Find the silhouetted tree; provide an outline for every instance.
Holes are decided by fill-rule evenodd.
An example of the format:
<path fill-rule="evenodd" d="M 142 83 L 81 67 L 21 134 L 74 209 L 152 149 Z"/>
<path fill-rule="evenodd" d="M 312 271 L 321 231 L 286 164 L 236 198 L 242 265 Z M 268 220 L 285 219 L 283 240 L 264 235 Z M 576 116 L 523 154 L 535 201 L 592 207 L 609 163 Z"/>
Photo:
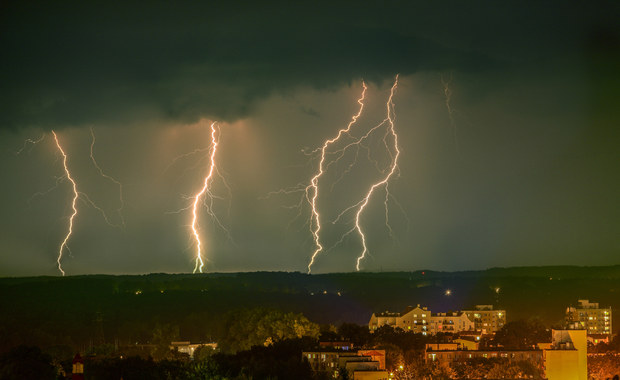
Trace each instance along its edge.
<path fill-rule="evenodd" d="M 56 379 L 57 375 L 57 371 L 51 361 L 51 357 L 43 353 L 40 348 L 28 346 L 19 346 L 0 356 L 0 379 L 7 380 L 37 379 L 41 380 Z"/>
<path fill-rule="evenodd" d="M 238 351 L 247 350 L 254 346 L 263 346 L 272 344 L 287 339 L 293 339 L 308 336 L 316 339 L 319 335 L 319 326 L 309 321 L 306 317 L 301 314 L 291 313 L 285 313 L 278 310 L 268 310 L 257 308 L 258 309 L 243 310 L 229 314 L 229 320 L 226 327 L 226 335 L 218 342 L 220 349 L 224 352 L 233 353 Z"/>
<path fill-rule="evenodd" d="M 353 342 L 356 347 L 365 346 L 370 342 L 372 336 L 367 325 L 360 325 L 352 323 L 342 323 L 338 329 L 338 333 L 342 339 Z"/>
<path fill-rule="evenodd" d="M 280 341 L 268 346 L 255 346 L 248 350 L 239 352 L 233 355 L 221 354 L 215 354 L 209 360 L 214 361 L 218 369 L 219 375 L 231 378 L 278 379 L 313 379 L 312 371 L 307 361 L 302 359 L 302 350 L 313 348 L 316 344 L 316 340 L 306 337 L 305 338 L 285 340 Z"/>
<path fill-rule="evenodd" d="M 589 356 L 587 364 L 588 368 L 588 374 L 589 378 L 597 379 L 611 379 L 613 376 L 618 375 L 620 376 L 620 357 L 612 353 L 604 355 L 595 355 Z"/>
<path fill-rule="evenodd" d="M 530 348 L 540 342 L 549 342 L 551 339 L 551 333 L 539 320 L 533 319 L 535 320 L 521 320 L 509 322 L 496 332 L 494 339 L 492 341 L 493 344 L 502 346 L 509 349 L 525 349 Z"/>
<path fill-rule="evenodd" d="M 167 324 L 158 324 L 154 327 L 153 334 L 151 341 L 154 346 L 151 355 L 156 360 L 160 360 L 166 358 L 172 358 L 171 350 L 170 348 L 171 342 L 178 340 L 179 334 L 179 330 L 178 326 Z"/>

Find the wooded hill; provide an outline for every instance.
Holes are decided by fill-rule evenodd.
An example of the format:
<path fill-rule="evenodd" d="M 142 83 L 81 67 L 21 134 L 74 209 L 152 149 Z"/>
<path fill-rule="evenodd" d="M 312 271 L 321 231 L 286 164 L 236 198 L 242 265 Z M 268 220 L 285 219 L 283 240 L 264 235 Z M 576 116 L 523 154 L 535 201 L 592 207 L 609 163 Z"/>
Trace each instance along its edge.
<path fill-rule="evenodd" d="M 561 323 L 567 306 L 576 304 L 578 299 L 588 299 L 614 309 L 613 322 L 615 332 L 620 326 L 620 265 L 599 267 L 576 267 L 572 266 L 496 268 L 480 271 L 446 272 L 428 271 L 377 273 L 339 273 L 312 275 L 298 273 L 272 272 L 193 274 L 99 275 L 52 277 L 0 278 L 0 336 L 5 337 L 0 349 L 4 350 L 19 344 L 46 346 L 51 344 L 84 345 L 98 338 L 110 342 L 149 341 L 154 326 L 167 324 L 179 326 L 179 339 L 196 341 L 217 340 L 221 324 L 239 309 L 265 308 L 304 314 L 311 321 L 323 324 L 339 324 L 343 322 L 366 324 L 373 312 L 403 310 L 406 306 L 419 304 L 428 307 L 434 312 L 456 311 L 472 307 L 477 304 L 489 304 L 506 310 L 508 320 L 539 318 L 548 326 Z"/>

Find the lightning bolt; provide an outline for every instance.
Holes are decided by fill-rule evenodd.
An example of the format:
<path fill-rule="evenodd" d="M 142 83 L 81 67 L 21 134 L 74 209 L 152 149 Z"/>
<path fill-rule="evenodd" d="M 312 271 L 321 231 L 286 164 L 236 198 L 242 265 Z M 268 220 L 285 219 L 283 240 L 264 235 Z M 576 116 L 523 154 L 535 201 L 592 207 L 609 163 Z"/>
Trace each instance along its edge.
<path fill-rule="evenodd" d="M 358 257 L 356 261 L 356 270 L 360 271 L 360 264 L 368 252 L 367 240 L 361 225 L 360 219 L 372 196 L 377 188 L 384 187 L 386 194 L 384 199 L 385 215 L 386 225 L 391 236 L 393 236 L 393 230 L 389 223 L 388 202 L 391 196 L 389 189 L 389 180 L 397 173 L 398 167 L 398 160 L 400 153 L 398 146 L 398 136 L 395 131 L 394 126 L 394 107 L 393 98 L 398 85 L 398 74 L 390 91 L 390 95 L 387 101 L 386 106 L 387 117 L 383 121 L 372 128 L 364 135 L 360 138 L 350 143 L 337 152 L 342 152 L 350 147 L 355 145 L 359 146 L 366 139 L 375 131 L 384 125 L 387 125 L 386 131 L 383 137 L 384 144 L 391 157 L 391 163 L 387 172 L 381 180 L 373 184 L 361 201 L 347 208 L 339 214 L 333 223 L 336 223 L 346 212 L 356 209 L 354 227 L 350 230 L 346 232 L 336 244 L 337 245 L 343 241 L 345 237 L 356 231 L 360 237 L 362 245 L 362 252 Z M 394 153 L 392 153 L 388 139 L 391 135 L 392 139 Z M 378 167 L 378 163 L 375 160 L 375 165 L 380 172 L 385 173 L 386 169 L 382 170 Z M 351 169 L 351 164 L 343 174 L 343 175 Z M 342 157 L 343 152 L 338 157 Z M 313 264 L 312 260 L 309 267 Z"/>
<path fill-rule="evenodd" d="M 361 238 L 363 250 L 356 260 L 356 270 L 360 271 L 360 262 L 364 259 L 368 249 L 366 243 L 366 237 L 360 225 L 360 217 L 368 204 L 372 195 L 376 189 L 383 186 L 385 188 L 386 196 L 384 202 L 386 213 L 386 224 L 392 234 L 392 230 L 389 224 L 388 211 L 388 200 L 390 196 L 389 187 L 389 181 L 397 171 L 398 159 L 400 155 L 400 151 L 398 145 L 398 136 L 395 131 L 394 126 L 394 120 L 395 116 L 394 108 L 393 97 L 398 85 L 398 74 L 390 91 L 390 95 L 386 104 L 387 118 L 388 126 L 386 135 L 391 135 L 393 139 L 393 145 L 395 152 L 392 156 L 392 161 L 389 172 L 382 180 L 372 185 L 363 200 L 356 214 L 355 221 L 355 228 L 358 232 Z M 387 144 L 386 140 L 383 141 Z"/>
<path fill-rule="evenodd" d="M 92 138 L 90 148 L 90 158 L 93 164 L 98 171 L 101 176 L 116 184 L 119 189 L 119 194 L 120 204 L 116 211 L 120 218 L 122 226 L 125 226 L 125 221 L 123 216 L 122 211 L 124 207 L 123 188 L 122 183 L 105 173 L 99 165 L 96 160 L 94 156 L 94 148 L 96 140 L 93 128 L 91 126 L 90 131 Z M 103 215 L 107 223 L 113 226 L 115 226 L 110 223 L 106 214 L 88 198 L 87 199 L 92 206 L 100 211 Z"/>
<path fill-rule="evenodd" d="M 31 146 L 31 150 L 34 145 L 35 145 L 39 143 L 45 139 L 45 134 L 42 134 L 39 138 L 35 139 L 31 139 L 29 138 L 25 140 L 21 148 L 15 152 L 16 156 L 21 154 L 30 144 Z"/>
<path fill-rule="evenodd" d="M 371 186 L 365 196 L 357 203 L 344 209 L 331 223 L 335 224 L 349 211 L 357 209 L 354 220 L 354 227 L 342 235 L 339 241 L 330 248 L 330 250 L 342 243 L 347 236 L 356 231 L 360 237 L 362 245 L 362 252 L 358 257 L 356 263 L 356 270 L 360 271 L 360 264 L 368 252 L 366 237 L 360 223 L 361 216 L 375 191 L 380 187 L 384 187 L 385 191 L 384 205 L 385 211 L 385 223 L 389 233 L 393 238 L 393 231 L 389 221 L 389 214 L 388 203 L 389 199 L 393 198 L 389 190 L 389 181 L 398 171 L 398 159 L 400 155 L 400 151 L 398 145 L 398 136 L 395 131 L 394 126 L 394 120 L 395 116 L 393 98 L 398 85 L 398 74 L 390 91 L 390 95 L 387 101 L 386 106 L 387 116 L 383 121 L 371 129 L 365 136 L 368 136 L 371 132 L 384 125 L 387 125 L 386 131 L 383 138 L 384 144 L 391 157 L 391 163 L 389 166 L 389 171 L 386 169 L 382 170 L 377 167 L 377 169 L 386 175 L 382 179 Z M 387 138 L 391 136 L 395 153 L 392 153 Z M 402 208 L 397 201 L 397 205 Z"/>
<path fill-rule="evenodd" d="M 62 276 L 65 276 L 65 272 L 62 268 L 61 262 L 63 255 L 63 250 L 66 249 L 70 252 L 70 250 L 67 243 L 73 232 L 73 227 L 74 219 L 78 213 L 76 205 L 79 195 L 76 183 L 72 177 L 67 165 L 67 156 L 61 145 L 55 132 L 52 129 L 52 133 L 57 147 L 63 158 L 63 165 L 66 177 L 71 183 L 73 191 L 73 197 L 71 206 L 73 210 L 69 220 L 68 230 L 59 248 L 57 260 L 58 269 L 62 274 Z"/>
<path fill-rule="evenodd" d="M 198 221 L 198 206 L 202 197 L 207 194 L 210 203 L 205 203 L 208 212 L 218 223 L 223 229 L 223 227 L 214 213 L 212 209 L 214 195 L 211 192 L 211 186 L 214 175 L 215 174 L 219 175 L 216 165 L 215 158 L 217 150 L 219 138 L 218 137 L 219 128 L 215 128 L 217 122 L 213 122 L 210 126 L 211 132 L 211 145 L 209 149 L 209 155 L 210 161 L 208 173 L 204 180 L 202 189 L 193 196 L 191 229 L 196 245 L 196 250 L 195 267 L 193 273 L 197 271 L 203 273 L 204 262 L 202 255 L 202 242 L 197 229 Z"/>
<path fill-rule="evenodd" d="M 208 147 L 204 148 L 199 148 L 195 149 L 192 151 L 178 156 L 173 159 L 168 166 L 164 169 L 163 173 L 165 173 L 178 162 L 178 161 L 183 159 L 194 155 L 200 153 L 207 151 L 210 148 Z M 197 164 L 192 167 L 186 170 L 192 169 L 196 167 L 203 160 L 199 160 Z"/>
<path fill-rule="evenodd" d="M 341 138 L 345 134 L 349 134 L 352 127 L 363 112 L 365 95 L 367 88 L 366 84 L 362 81 L 363 89 L 361 96 L 358 100 L 359 108 L 358 112 L 352 118 L 346 128 L 340 129 L 334 138 L 326 140 L 320 150 L 321 156 L 319 163 L 318 172 L 312 178 L 309 185 L 305 189 L 305 197 L 311 207 L 311 220 L 310 227 L 314 242 L 315 248 L 308 265 L 308 273 L 311 273 L 311 268 L 314 263 L 317 256 L 323 249 L 319 235 L 321 228 L 319 212 L 317 208 L 317 201 L 319 193 L 318 181 L 325 171 L 324 166 L 327 148 Z M 345 154 L 341 153 L 339 158 Z M 332 161 L 327 166 L 334 162 Z"/>
<path fill-rule="evenodd" d="M 398 146 L 398 137 L 394 128 L 394 122 L 395 116 L 393 98 L 398 86 L 398 74 L 391 89 L 386 105 L 387 109 L 387 115 L 385 119 L 369 129 L 361 136 L 353 136 L 352 129 L 364 111 L 367 86 L 362 81 L 363 91 L 358 101 L 359 107 L 358 112 L 353 116 L 347 126 L 339 130 L 335 136 L 325 141 L 322 146 L 311 151 L 305 148 L 301 151 L 313 160 L 318 159 L 318 168 L 308 184 L 300 184 L 268 193 L 267 196 L 259 199 L 264 199 L 274 195 L 288 195 L 297 193 L 302 195 L 300 201 L 295 205 L 283 207 L 300 209 L 291 223 L 301 216 L 303 204 L 309 204 L 310 218 L 304 225 L 309 225 L 314 248 L 307 267 L 310 274 L 317 257 L 322 253 L 327 252 L 343 242 L 346 237 L 356 231 L 360 235 L 363 250 L 357 260 L 356 269 L 360 271 L 360 264 L 368 252 L 365 235 L 361 225 L 361 217 L 372 196 L 378 188 L 385 188 L 385 222 L 390 236 L 394 237 L 389 221 L 388 203 L 391 198 L 398 207 L 402 208 L 389 191 L 389 182 L 398 172 L 398 160 L 400 153 Z M 331 167 L 339 162 L 350 150 L 354 151 L 353 159 L 344 169 L 332 184 L 331 189 L 347 175 L 357 163 L 361 149 L 366 149 L 368 159 L 383 176 L 379 181 L 373 184 L 363 198 L 355 204 L 344 209 L 331 223 L 335 224 L 346 214 L 355 210 L 354 227 L 344 233 L 336 244 L 326 249 L 323 245 L 321 239 L 322 224 L 318 204 L 321 178 Z M 377 131 L 381 131 L 384 126 L 385 130 L 381 139 L 390 159 L 389 167 L 381 168 L 379 162 L 371 157 L 372 147 L 367 143 Z"/>
<path fill-rule="evenodd" d="M 451 71 L 448 80 L 444 79 L 443 74 L 441 77 L 441 82 L 442 82 L 445 99 L 445 104 L 447 109 L 450 122 L 450 126 L 452 127 L 453 133 L 454 142 L 458 153 L 459 149 L 459 145 L 458 141 L 456 123 L 454 117 L 454 110 L 451 105 L 451 100 L 452 94 L 451 85 L 453 78 L 453 74 Z"/>

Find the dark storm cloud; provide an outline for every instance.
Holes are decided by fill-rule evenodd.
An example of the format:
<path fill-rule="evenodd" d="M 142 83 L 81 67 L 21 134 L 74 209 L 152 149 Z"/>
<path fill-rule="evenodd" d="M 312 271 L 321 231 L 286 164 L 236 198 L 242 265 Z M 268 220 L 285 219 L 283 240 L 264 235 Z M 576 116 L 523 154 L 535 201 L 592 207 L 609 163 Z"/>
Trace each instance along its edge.
<path fill-rule="evenodd" d="M 434 1 L 430 2 L 190 2 L 1 2 L 0 17 L 0 165 L 4 185 L 0 202 L 0 275 L 56 274 L 56 256 L 70 210 L 68 182 L 43 196 L 30 197 L 53 186 L 63 171 L 51 138 L 14 155 L 27 139 L 35 139 L 48 129 L 56 127 L 81 190 L 111 213 L 119 206 L 117 186 L 101 177 L 88 159 L 91 125 L 97 134 L 95 154 L 103 170 L 124 183 L 126 231 L 110 228 L 97 211 L 82 203 L 71 245 L 75 258 L 66 257 L 68 273 L 135 273 L 192 270 L 193 249 L 186 212 L 169 213 L 187 207 L 186 197 L 201 187 L 207 164 L 202 155 L 183 156 L 208 145 L 206 118 L 223 121 L 219 160 L 232 192 L 217 208 L 235 240 L 233 245 L 217 225 L 201 220 L 210 271 L 267 270 L 305 270 L 313 245 L 304 214 L 295 220 L 297 196 L 263 198 L 271 191 L 309 181 L 316 164 L 299 151 L 318 147 L 356 112 L 362 77 L 369 83 L 368 100 L 357 133 L 385 117 L 385 104 L 394 74 L 402 74 L 395 101 L 400 148 L 399 175 L 389 186 L 400 206 L 390 203 L 390 219 L 395 239 L 390 238 L 379 193 L 370 204 L 362 220 L 371 250 L 363 270 L 480 269 L 488 266 L 561 264 L 600 265 L 618 263 L 620 108 L 617 101 L 620 84 L 620 2 L 612 1 L 591 2 Z M 324 187 L 318 201 L 324 217 L 323 244 L 332 247 L 349 225 L 326 223 L 359 198 L 377 167 L 365 161 L 331 189 Z M 352 271 L 361 243 L 352 235 L 341 246 L 319 257 L 314 271 Z M 451 78 L 453 115 L 448 114 L 442 79 Z M 341 170 L 334 165 L 322 181 L 327 185 Z"/>
<path fill-rule="evenodd" d="M 578 43 L 594 22 L 609 16 L 610 25 L 614 22 L 607 11 L 617 5 L 605 3 L 593 13 L 559 1 L 556 8 L 549 3 L 526 5 L 492 2 L 472 3 L 434 2 L 425 5 L 395 2 L 365 4 L 361 2 L 310 2 L 292 5 L 287 2 L 226 2 L 218 4 L 211 2 L 173 3 L 167 2 L 123 2 L 119 4 L 83 2 L 13 2 L 4 6 L 2 18 L 0 80 L 2 110 L 0 120 L 1 127 L 77 125 L 94 122 L 124 124 L 146 119 L 166 119 L 192 121 L 203 115 L 230 120 L 249 114 L 254 101 L 274 91 L 285 91 L 299 85 L 333 88 L 354 79 L 382 80 L 397 73 L 408 74 L 423 70 L 482 70 L 539 58 L 565 46 Z M 517 18 L 518 27 L 506 28 L 506 22 Z"/>

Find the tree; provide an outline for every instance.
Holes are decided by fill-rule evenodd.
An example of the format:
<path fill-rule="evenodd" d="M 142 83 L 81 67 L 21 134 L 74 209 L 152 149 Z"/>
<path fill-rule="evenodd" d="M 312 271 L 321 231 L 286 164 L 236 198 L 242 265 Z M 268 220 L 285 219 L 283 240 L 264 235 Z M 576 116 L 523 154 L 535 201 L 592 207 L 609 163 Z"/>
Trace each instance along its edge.
<path fill-rule="evenodd" d="M 338 329 L 338 333 L 341 338 L 347 341 L 354 343 L 354 345 L 359 347 L 367 345 L 370 341 L 372 337 L 369 330 L 368 326 L 364 325 L 360 325 L 353 323 L 342 323 Z"/>
<path fill-rule="evenodd" d="M 194 361 L 201 361 L 206 360 L 212 355 L 216 352 L 215 351 L 211 346 L 199 346 L 194 352 Z"/>
<path fill-rule="evenodd" d="M 611 353 L 603 355 L 594 355 L 588 356 L 588 360 L 587 364 L 588 368 L 588 377 L 597 380 L 611 379 L 613 376 L 618 375 L 620 376 L 620 356 Z"/>
<path fill-rule="evenodd" d="M 530 348 L 540 342 L 547 342 L 551 340 L 550 331 L 547 330 L 540 320 L 535 319 L 530 321 L 521 320 L 509 322 L 498 331 L 496 333 L 492 343 L 509 349 L 525 349 Z"/>
<path fill-rule="evenodd" d="M 453 377 L 459 379 L 497 378 L 524 378 L 543 379 L 543 374 L 542 368 L 538 368 L 531 363 L 526 361 L 511 362 L 507 359 L 503 358 L 475 358 L 453 364 L 454 373 Z"/>
<path fill-rule="evenodd" d="M 151 341 L 154 346 L 154 348 L 151 353 L 153 358 L 156 360 L 161 360 L 165 358 L 172 358 L 170 346 L 172 342 L 178 339 L 179 335 L 179 330 L 178 326 L 167 324 L 161 324 L 157 323 L 153 331 L 153 335 Z"/>
<path fill-rule="evenodd" d="M 210 360 L 214 361 L 218 369 L 218 373 L 224 377 L 237 379 L 241 378 L 266 379 L 313 379 L 313 374 L 307 360 L 302 359 L 302 351 L 316 345 L 316 340 L 307 337 L 303 338 L 282 340 L 269 346 L 254 345 L 250 350 L 240 351 L 233 355 L 220 353 L 214 354 Z"/>
<path fill-rule="evenodd" d="M 225 330 L 226 334 L 219 342 L 219 346 L 222 352 L 232 353 L 249 349 L 254 346 L 263 346 L 268 345 L 288 339 L 294 339 L 308 336 L 316 339 L 319 335 L 319 326 L 309 321 L 306 317 L 301 314 L 293 313 L 286 313 L 276 310 L 268 310 L 257 308 L 258 309 L 244 310 L 229 314 L 229 319 Z"/>
<path fill-rule="evenodd" d="M 57 370 L 51 362 L 51 357 L 43 353 L 40 348 L 28 346 L 19 346 L 0 356 L 0 379 L 12 380 L 33 379 L 47 380 L 48 379 L 56 379 L 57 375 Z"/>

